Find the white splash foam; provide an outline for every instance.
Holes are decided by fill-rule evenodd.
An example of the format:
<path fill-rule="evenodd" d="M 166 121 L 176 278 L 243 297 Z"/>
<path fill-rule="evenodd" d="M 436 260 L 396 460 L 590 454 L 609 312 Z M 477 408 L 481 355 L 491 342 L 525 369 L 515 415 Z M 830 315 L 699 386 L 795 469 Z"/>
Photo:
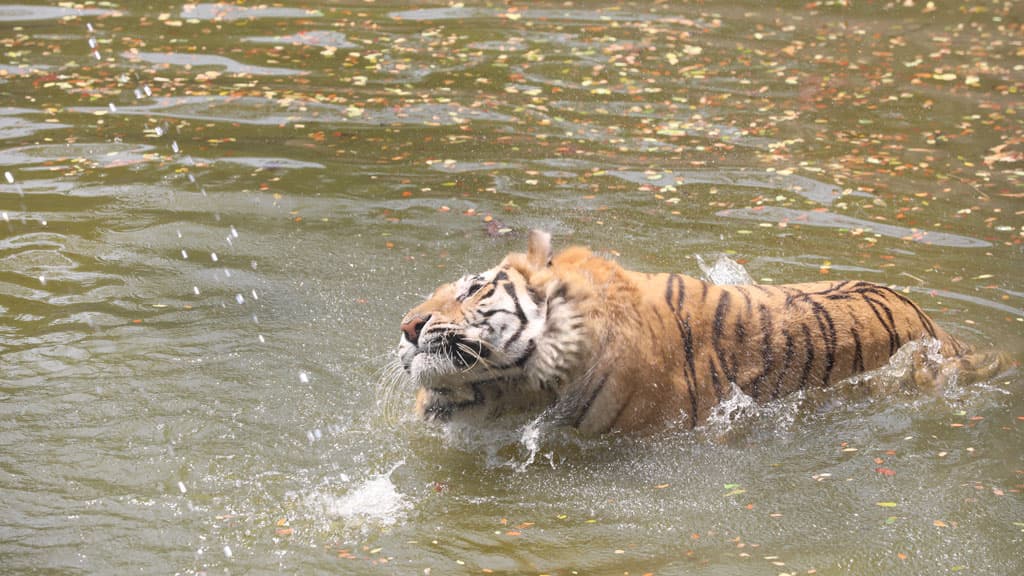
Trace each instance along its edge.
<path fill-rule="evenodd" d="M 714 428 L 722 427 L 727 430 L 733 423 L 742 418 L 758 414 L 758 406 L 754 398 L 746 394 L 734 383 L 730 383 L 731 390 L 730 396 L 714 407 L 707 420 L 707 426 Z"/>
<path fill-rule="evenodd" d="M 711 283 L 717 285 L 751 285 L 755 283 L 753 279 L 742 265 L 724 255 L 720 255 L 712 266 L 708 266 L 700 255 L 696 255 L 698 265 L 704 274 L 706 280 Z"/>
<path fill-rule="evenodd" d="M 403 519 L 412 506 L 405 496 L 399 492 L 391 479 L 392 473 L 405 463 L 401 460 L 387 472 L 370 478 L 341 497 L 323 496 L 324 509 L 327 515 L 359 523 L 383 526 L 391 526 Z"/>

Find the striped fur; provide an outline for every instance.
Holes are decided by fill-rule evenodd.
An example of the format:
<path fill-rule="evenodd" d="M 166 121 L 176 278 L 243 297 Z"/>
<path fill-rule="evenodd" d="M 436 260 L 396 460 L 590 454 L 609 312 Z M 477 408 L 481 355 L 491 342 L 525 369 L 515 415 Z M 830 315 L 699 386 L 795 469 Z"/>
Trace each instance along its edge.
<path fill-rule="evenodd" d="M 704 422 L 717 404 L 730 395 L 733 384 L 762 403 L 808 387 L 827 387 L 844 378 L 882 366 L 904 344 L 925 337 L 939 340 L 943 357 L 959 359 L 962 365 L 988 375 L 999 367 L 995 356 L 975 355 L 926 316 L 917 305 L 891 288 L 860 281 L 819 282 L 777 286 L 717 286 L 681 274 L 646 274 L 629 271 L 580 247 L 570 248 L 552 257 L 549 234 L 533 231 L 526 254 L 510 254 L 494 269 L 440 287 L 430 299 L 410 311 L 403 321 L 399 355 L 405 370 L 419 386 L 416 409 L 422 418 L 442 420 L 496 417 L 506 412 L 545 411 L 550 419 L 591 434 L 612 430 L 642 430 L 683 416 L 692 426 Z"/>

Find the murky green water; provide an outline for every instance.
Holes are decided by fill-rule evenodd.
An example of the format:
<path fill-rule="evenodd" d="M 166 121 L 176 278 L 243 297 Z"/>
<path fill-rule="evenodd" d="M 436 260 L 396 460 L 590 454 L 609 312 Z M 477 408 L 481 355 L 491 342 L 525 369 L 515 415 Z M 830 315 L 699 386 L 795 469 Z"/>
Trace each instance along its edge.
<path fill-rule="evenodd" d="M 250 4 L 80 3 L 0 6 L 0 213 L 0 564 L 10 573 L 745 574 L 1020 574 L 1024 524 L 1024 383 L 1018 373 L 942 396 L 785 402 L 704 431 L 583 440 L 551 432 L 538 439 L 433 429 L 406 418 L 413 391 L 380 387 L 404 311 L 441 281 L 491 266 L 533 227 L 550 229 L 558 241 L 613 251 L 631 268 L 699 273 L 694 256 L 728 253 L 762 283 L 852 277 L 905 286 L 939 322 L 964 339 L 1021 355 L 1024 320 L 1024 140 L 1022 12 L 1017 2 L 912 2 L 656 3 L 475 3 L 408 7 L 396 2 Z"/>

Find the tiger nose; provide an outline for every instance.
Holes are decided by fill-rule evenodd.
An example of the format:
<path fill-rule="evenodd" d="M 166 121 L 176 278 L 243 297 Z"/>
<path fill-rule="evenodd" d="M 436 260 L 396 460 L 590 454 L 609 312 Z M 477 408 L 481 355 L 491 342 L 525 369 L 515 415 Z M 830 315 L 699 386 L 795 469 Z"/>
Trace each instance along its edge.
<path fill-rule="evenodd" d="M 428 315 L 426 316 L 414 316 L 405 321 L 401 325 L 401 329 L 407 339 L 413 344 L 417 344 L 421 331 L 423 327 L 432 316 Z"/>

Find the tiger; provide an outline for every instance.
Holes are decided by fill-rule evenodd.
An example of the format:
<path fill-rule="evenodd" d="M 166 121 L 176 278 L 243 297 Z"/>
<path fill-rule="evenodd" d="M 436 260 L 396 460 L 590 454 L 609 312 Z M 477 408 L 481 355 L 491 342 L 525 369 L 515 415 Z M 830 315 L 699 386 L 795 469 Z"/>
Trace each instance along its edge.
<path fill-rule="evenodd" d="M 534 230 L 529 233 L 526 253 L 509 253 L 497 267 L 439 286 L 427 300 L 411 309 L 401 321 L 398 361 L 417 389 L 414 412 L 420 419 L 443 422 L 484 422 L 512 413 L 539 414 L 555 425 L 573 428 L 583 435 L 649 430 L 679 420 L 693 427 L 702 425 L 735 388 L 762 404 L 800 390 L 827 388 L 842 380 L 883 366 L 903 345 L 926 337 L 937 343 L 938 352 L 978 378 L 994 375 L 1005 366 L 1001 355 L 976 353 L 933 322 L 918 305 L 893 288 L 864 281 L 823 281 L 783 285 L 716 285 L 683 274 L 635 272 L 577 245 L 553 254 L 550 233 Z"/>

